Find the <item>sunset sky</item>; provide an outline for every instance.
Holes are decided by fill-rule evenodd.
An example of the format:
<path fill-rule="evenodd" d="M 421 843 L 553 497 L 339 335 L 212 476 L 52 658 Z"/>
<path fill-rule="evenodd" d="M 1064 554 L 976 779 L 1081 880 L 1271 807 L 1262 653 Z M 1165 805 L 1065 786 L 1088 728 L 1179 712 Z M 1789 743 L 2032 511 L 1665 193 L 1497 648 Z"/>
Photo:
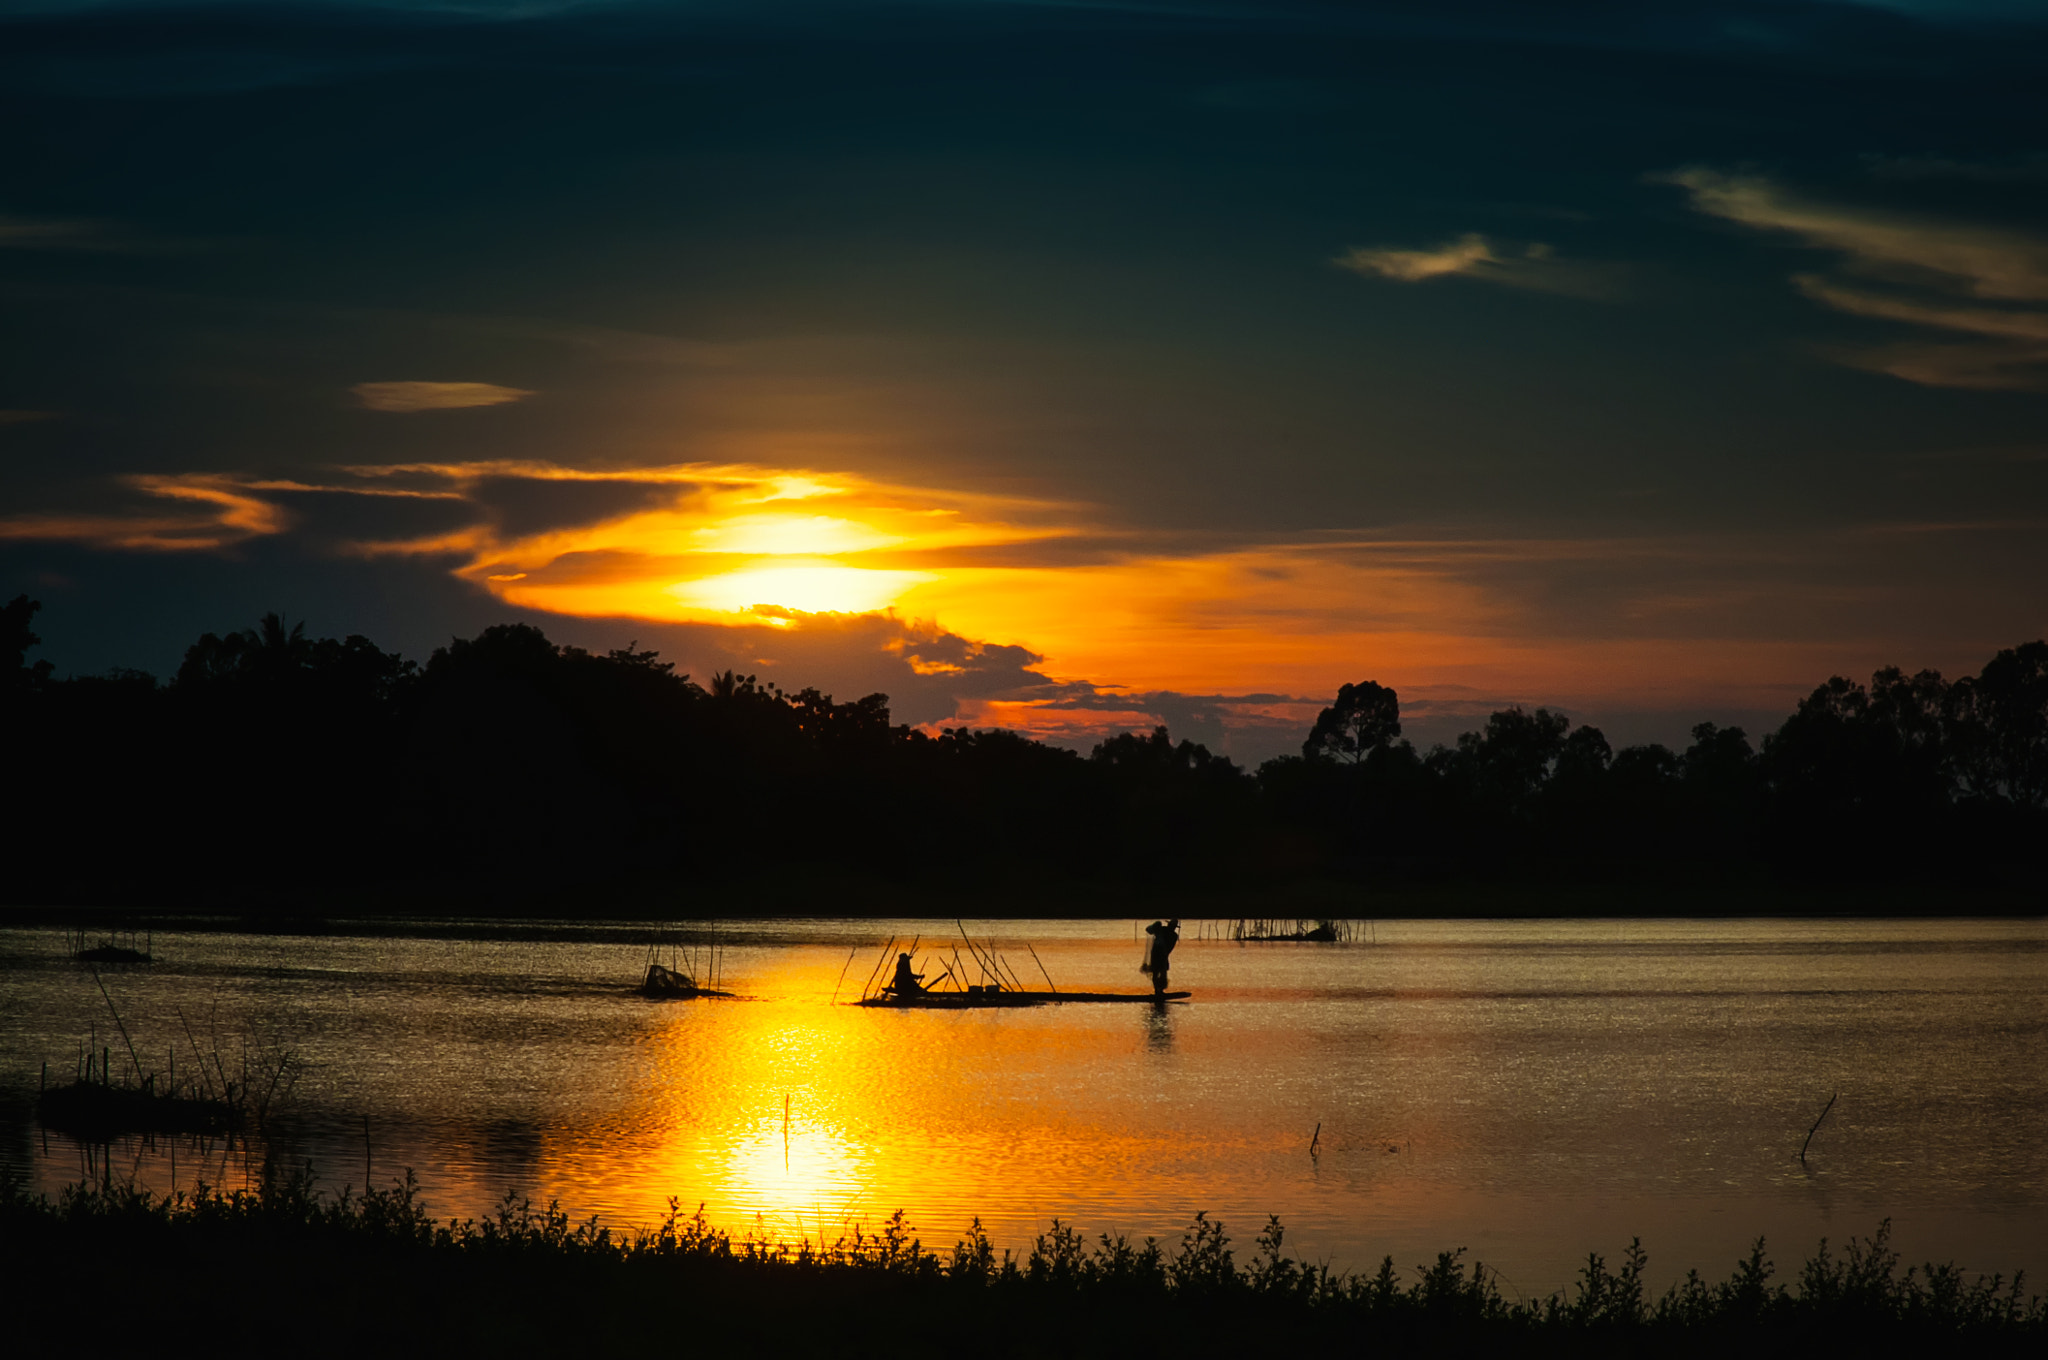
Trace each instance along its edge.
<path fill-rule="evenodd" d="M 0 1 L 0 598 L 38 597 L 42 655 L 68 674 L 131 666 L 169 675 L 189 641 L 280 611 L 318 635 L 361 633 L 410 655 L 513 618 L 585 647 L 650 646 L 698 677 L 729 667 L 848 698 L 885 690 L 900 722 L 1010 726 L 1081 743 L 1160 722 L 1249 763 L 1292 747 L 1342 682 L 1396 686 L 1411 737 L 1442 741 L 1506 703 L 1552 704 L 1624 741 L 1678 740 L 1702 717 L 1768 729 L 1816 682 L 1889 664 L 1962 673 L 2048 626 L 2048 8 L 2033 0 L 1260 3 L 619 3 L 535 0 L 238 5 Z"/>

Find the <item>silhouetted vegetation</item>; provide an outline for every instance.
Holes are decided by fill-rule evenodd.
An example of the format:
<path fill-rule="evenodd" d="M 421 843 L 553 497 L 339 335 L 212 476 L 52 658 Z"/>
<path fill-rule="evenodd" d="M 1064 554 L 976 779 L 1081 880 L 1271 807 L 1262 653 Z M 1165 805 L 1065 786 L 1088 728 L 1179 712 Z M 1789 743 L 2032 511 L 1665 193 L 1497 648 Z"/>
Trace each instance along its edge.
<path fill-rule="evenodd" d="M 1087 756 L 1005 731 L 920 731 L 893 723 L 884 694 L 845 702 L 727 672 L 700 683 L 633 645 L 601 655 L 555 644 L 529 624 L 499 625 L 435 651 L 422 667 L 359 636 L 317 639 L 273 614 L 249 631 L 199 638 L 169 684 L 134 671 L 56 680 L 47 661 L 28 662 L 36 604 L 23 596 L 0 610 L 0 712 L 9 744 L 6 899 L 81 904 L 130 899 L 251 911 L 314 911 L 323 903 L 419 908 L 733 914 L 768 908 L 751 894 L 777 873 L 820 885 L 815 899 L 778 898 L 771 909 L 841 914 L 862 909 L 838 884 L 911 885 L 1007 895 L 1007 910 L 1032 909 L 1033 895 L 1094 884 L 1104 901 L 1157 892 L 1229 894 L 1285 882 L 1375 888 L 1443 883 L 1885 886 L 1921 884 L 1983 888 L 1925 900 L 1924 910 L 2039 911 L 2044 903 L 2035 861 L 2048 836 L 2048 642 L 2001 651 L 1974 677 L 1880 670 L 1867 686 L 1833 677 L 1758 745 L 1741 729 L 1699 723 L 1686 748 L 1623 747 L 1549 709 L 1504 709 L 1451 745 L 1420 750 L 1401 738 L 1398 695 L 1372 681 L 1344 686 L 1294 756 L 1249 771 L 1163 729 L 1105 740 Z M 1073 910 L 1071 892 L 1043 908 Z"/>
<path fill-rule="evenodd" d="M 200 1031 L 178 1010 L 188 1057 L 180 1075 L 175 1042 L 165 1052 L 161 1069 L 144 1058 L 106 988 L 94 974 L 116 1029 L 103 1043 L 96 1029 L 90 1042 L 79 1045 L 71 1081 L 57 1084 L 46 1063 L 41 1072 L 35 1110 L 38 1124 L 82 1140 L 101 1142 L 132 1133 L 230 1133 L 263 1128 L 274 1103 L 288 1095 L 303 1068 L 296 1053 L 240 1037 L 238 1057 L 224 1042 L 215 1014 L 205 1017 L 206 1047 L 201 1046 Z"/>
<path fill-rule="evenodd" d="M 98 1334 L 119 1335 L 202 1309 L 208 1346 L 238 1350 L 257 1344 L 343 1351 L 460 1347 L 460 1353 L 581 1353 L 618 1346 L 897 1356 L 957 1347 L 995 1356 L 1326 1353 L 1381 1346 L 1456 1354 L 1482 1347 L 1570 1354 L 1803 1354 L 1867 1348 L 1962 1347 L 1973 1353 L 2035 1354 L 2048 1332 L 2048 1305 L 1999 1276 L 1971 1278 L 1951 1264 L 1900 1269 L 1886 1226 L 1836 1256 L 1824 1241 L 1790 1288 L 1779 1282 L 1761 1239 L 1724 1282 L 1692 1274 L 1660 1296 L 1649 1287 L 1641 1243 L 1630 1244 L 1616 1269 L 1590 1255 L 1573 1288 L 1545 1298 L 1508 1300 L 1493 1274 L 1455 1250 L 1407 1270 L 1388 1257 L 1372 1275 L 1347 1275 L 1288 1256 L 1280 1222 L 1271 1218 L 1241 1264 L 1222 1225 L 1198 1214 L 1176 1247 L 1105 1234 L 1093 1243 L 1056 1220 L 1023 1256 L 995 1248 L 978 1223 L 947 1253 L 926 1249 L 899 1212 L 876 1233 L 792 1244 L 723 1233 L 676 1204 L 654 1230 L 626 1235 L 509 1197 L 486 1219 L 438 1222 L 427 1213 L 410 1178 L 388 1190 L 323 1197 L 306 1176 L 273 1178 L 253 1191 L 159 1197 L 110 1185 L 68 1188 L 54 1204 L 13 1190 L 0 1194 L 0 1268 L 23 1302 L 15 1322 L 74 1336 L 85 1317 Z"/>

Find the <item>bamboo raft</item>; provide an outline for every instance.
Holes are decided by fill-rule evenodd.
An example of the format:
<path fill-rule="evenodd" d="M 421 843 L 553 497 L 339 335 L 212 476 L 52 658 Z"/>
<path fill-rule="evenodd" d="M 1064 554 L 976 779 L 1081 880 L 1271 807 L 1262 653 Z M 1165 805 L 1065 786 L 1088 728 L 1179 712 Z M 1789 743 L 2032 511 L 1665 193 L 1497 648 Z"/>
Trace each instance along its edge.
<path fill-rule="evenodd" d="M 883 946 L 863 986 L 860 998 L 847 1004 L 873 1008 L 951 1010 L 1016 1008 L 1054 1004 L 1156 1004 L 1188 1000 L 1189 991 L 1127 993 L 1059 991 L 1028 942 L 1024 947 L 1047 984 L 1043 991 L 1027 987 L 991 941 L 977 941 L 968 935 L 962 922 L 956 921 L 961 943 L 968 950 L 968 960 L 961 959 L 958 946 L 948 946 L 950 960 L 933 953 L 930 961 L 942 965 L 939 976 L 926 985 L 921 973 L 910 974 L 918 980 L 914 985 L 904 976 L 889 981 L 888 963 L 899 941 L 893 937 Z M 907 960 L 923 940 L 915 935 L 901 957 Z M 841 970 L 841 984 L 858 951 L 856 947 Z M 984 981 L 975 984 L 965 981 L 971 971 L 978 971 Z"/>
<path fill-rule="evenodd" d="M 987 990 L 976 989 L 962 992 L 924 992 L 900 996 L 888 991 L 851 1003 L 866 1007 L 943 1010 L 1022 1007 L 1064 1003 L 1161 1003 L 1187 1000 L 1192 994 L 1188 991 L 1172 991 L 1161 993 L 1123 993 Z"/>

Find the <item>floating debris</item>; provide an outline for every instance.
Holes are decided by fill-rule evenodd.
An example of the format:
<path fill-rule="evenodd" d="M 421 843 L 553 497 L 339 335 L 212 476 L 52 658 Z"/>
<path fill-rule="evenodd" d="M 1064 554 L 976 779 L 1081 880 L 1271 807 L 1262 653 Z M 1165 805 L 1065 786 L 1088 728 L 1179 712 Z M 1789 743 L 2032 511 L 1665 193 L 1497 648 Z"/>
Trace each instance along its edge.
<path fill-rule="evenodd" d="M 1231 921 L 1228 933 L 1229 939 L 1242 943 L 1295 942 L 1331 943 L 1354 941 L 1360 933 L 1356 922 L 1328 919 L 1258 919 L 1246 918 Z"/>
<path fill-rule="evenodd" d="M 731 998 L 733 994 L 717 987 L 723 980 L 723 947 L 715 944 L 689 950 L 687 965 L 681 946 L 674 943 L 664 946 L 658 943 L 650 946 L 646 970 L 636 992 L 651 1000 L 687 1000 L 705 998 Z M 659 959 L 665 946 L 670 958 L 666 964 Z"/>

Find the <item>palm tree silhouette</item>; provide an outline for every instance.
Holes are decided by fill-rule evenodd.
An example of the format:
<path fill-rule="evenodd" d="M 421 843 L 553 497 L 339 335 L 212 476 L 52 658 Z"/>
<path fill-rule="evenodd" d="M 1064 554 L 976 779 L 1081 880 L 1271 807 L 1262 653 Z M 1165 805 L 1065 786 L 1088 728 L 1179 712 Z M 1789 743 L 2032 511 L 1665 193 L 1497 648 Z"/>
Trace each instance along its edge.
<path fill-rule="evenodd" d="M 285 619 L 275 612 L 264 615 L 257 629 L 246 631 L 243 636 L 250 668 L 258 673 L 272 676 L 287 674 L 305 669 L 312 660 L 313 643 L 306 637 L 304 621 L 287 626 Z"/>

